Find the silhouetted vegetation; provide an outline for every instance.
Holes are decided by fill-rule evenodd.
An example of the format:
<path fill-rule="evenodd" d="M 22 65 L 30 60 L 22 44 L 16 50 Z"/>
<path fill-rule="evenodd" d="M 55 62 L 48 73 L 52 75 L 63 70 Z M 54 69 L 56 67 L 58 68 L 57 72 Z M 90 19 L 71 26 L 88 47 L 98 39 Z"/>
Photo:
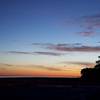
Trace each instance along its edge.
<path fill-rule="evenodd" d="M 100 60 L 99 60 L 97 61 L 96 62 L 96 66 L 95 64 L 94 68 L 85 68 L 81 70 L 81 79 L 88 82 L 90 81 L 95 82 L 100 82 Z M 99 57 L 100 59 L 100 56 Z"/>

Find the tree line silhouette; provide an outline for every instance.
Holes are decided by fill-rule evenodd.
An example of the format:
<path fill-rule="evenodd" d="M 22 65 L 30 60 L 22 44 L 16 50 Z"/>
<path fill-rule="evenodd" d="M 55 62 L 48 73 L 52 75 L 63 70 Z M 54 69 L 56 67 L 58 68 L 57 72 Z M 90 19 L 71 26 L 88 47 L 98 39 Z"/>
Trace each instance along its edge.
<path fill-rule="evenodd" d="M 96 62 L 96 66 L 95 64 L 94 68 L 85 68 L 81 70 L 81 79 L 85 81 L 91 81 L 96 82 L 100 82 L 100 60 L 99 60 L 97 61 Z M 97 57 L 100 58 L 100 56 Z"/>

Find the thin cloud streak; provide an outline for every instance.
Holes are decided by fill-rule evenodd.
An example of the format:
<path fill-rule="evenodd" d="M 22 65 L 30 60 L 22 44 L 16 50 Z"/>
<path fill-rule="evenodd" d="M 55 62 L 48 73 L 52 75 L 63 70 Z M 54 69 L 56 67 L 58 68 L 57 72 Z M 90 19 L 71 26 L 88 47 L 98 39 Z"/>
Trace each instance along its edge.
<path fill-rule="evenodd" d="M 89 31 L 85 31 L 83 32 L 79 32 L 80 35 L 81 33 L 81 35 L 86 37 L 90 36 L 94 34 L 94 32 Z"/>
<path fill-rule="evenodd" d="M 41 55 L 45 55 L 56 56 L 60 56 L 64 54 L 53 52 L 34 52 L 36 54 Z"/>
<path fill-rule="evenodd" d="M 17 51 L 7 51 L 6 53 L 10 54 L 8 53 L 13 54 L 25 54 L 25 55 L 29 54 L 33 54 L 33 52 L 29 52 Z"/>
<path fill-rule="evenodd" d="M 7 69 L 11 69 L 17 67 L 22 68 L 20 67 L 25 68 L 33 68 L 34 71 L 34 67 L 35 68 L 39 69 L 37 68 L 42 69 L 52 71 L 64 71 L 64 69 L 57 68 L 53 67 L 51 67 L 40 65 L 14 65 L 10 64 L 0 63 L 0 67 L 1 67 L 0 70 L 1 69 L 6 70 Z M 1 66 L 3 66 L 2 68 Z"/>
<path fill-rule="evenodd" d="M 67 46 L 72 46 L 75 45 L 73 46 L 78 45 L 83 45 L 80 43 L 71 43 L 73 44 L 69 43 L 60 43 L 56 44 L 50 43 L 32 43 L 33 46 L 39 46 L 43 47 L 46 46 L 44 47 L 53 46 L 62 46 L 60 47 Z"/>
<path fill-rule="evenodd" d="M 63 69 L 51 67 L 41 66 L 43 65 L 33 65 L 37 68 L 46 69 L 46 70 L 53 71 L 65 71 Z"/>
<path fill-rule="evenodd" d="M 92 47 L 94 46 L 87 46 L 73 47 L 64 47 L 55 46 L 51 47 L 48 47 L 48 49 L 50 49 L 60 51 L 73 52 L 89 52 L 87 53 L 92 52 L 100 52 L 100 46 Z"/>
<path fill-rule="evenodd" d="M 100 52 L 100 46 L 92 46 L 82 45 L 81 43 L 77 43 L 69 44 L 71 43 L 67 44 L 69 43 L 63 44 L 51 44 L 53 45 L 49 44 L 51 45 L 47 44 L 45 43 L 45 44 L 41 43 L 38 44 L 43 48 L 45 47 L 41 46 L 44 45 L 46 44 L 46 45 L 45 48 L 45 49 L 53 50 L 58 51 L 62 52 L 60 51 L 68 52 L 89 52 L 87 53 L 92 52 Z M 37 52 L 40 53 L 42 54 L 42 52 Z M 45 52 L 45 54 L 46 54 L 46 53 Z"/>
<path fill-rule="evenodd" d="M 94 63 L 89 62 L 85 62 L 75 61 L 63 61 L 65 62 L 60 62 L 64 64 L 68 64 L 79 65 L 90 66 L 94 66 Z"/>
<path fill-rule="evenodd" d="M 7 71 L 8 69 L 12 69 L 14 66 L 12 64 L 0 63 L 0 70 Z M 1 76 L 1 75 L 0 74 L 0 76 Z"/>
<path fill-rule="evenodd" d="M 44 55 L 55 56 L 59 56 L 64 55 L 62 53 L 50 52 L 43 52 L 39 51 L 33 52 L 29 52 L 17 51 L 8 51 L 4 53 L 13 54 L 17 54 L 21 55 L 19 54 L 30 55 L 38 55 L 36 54 L 40 55 Z"/>
<path fill-rule="evenodd" d="M 44 47 L 49 46 L 47 45 L 52 46 L 55 44 L 51 43 L 32 43 L 33 46 L 38 46 L 42 47 L 40 46 Z"/>

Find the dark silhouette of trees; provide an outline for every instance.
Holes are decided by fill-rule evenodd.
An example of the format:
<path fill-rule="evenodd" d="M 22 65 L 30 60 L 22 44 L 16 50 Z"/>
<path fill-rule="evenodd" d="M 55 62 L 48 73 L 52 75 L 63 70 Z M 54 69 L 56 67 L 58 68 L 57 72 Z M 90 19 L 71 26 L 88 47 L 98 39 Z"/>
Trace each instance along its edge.
<path fill-rule="evenodd" d="M 94 68 L 85 68 L 81 70 L 81 79 L 85 81 L 89 81 L 98 82 L 96 81 L 100 82 L 100 60 L 96 61 L 96 66 L 95 64 Z M 100 59 L 100 56 L 99 57 Z"/>

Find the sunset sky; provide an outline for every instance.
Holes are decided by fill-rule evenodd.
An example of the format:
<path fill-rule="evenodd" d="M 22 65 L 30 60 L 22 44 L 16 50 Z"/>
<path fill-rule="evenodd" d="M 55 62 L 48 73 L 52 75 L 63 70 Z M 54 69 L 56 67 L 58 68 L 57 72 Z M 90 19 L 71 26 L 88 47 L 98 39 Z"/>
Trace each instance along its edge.
<path fill-rule="evenodd" d="M 100 0 L 0 0 L 0 75 L 1 77 L 8 76 L 22 76 L 45 77 L 79 77 L 80 75 L 80 70 L 85 67 L 93 67 L 100 53 Z"/>

